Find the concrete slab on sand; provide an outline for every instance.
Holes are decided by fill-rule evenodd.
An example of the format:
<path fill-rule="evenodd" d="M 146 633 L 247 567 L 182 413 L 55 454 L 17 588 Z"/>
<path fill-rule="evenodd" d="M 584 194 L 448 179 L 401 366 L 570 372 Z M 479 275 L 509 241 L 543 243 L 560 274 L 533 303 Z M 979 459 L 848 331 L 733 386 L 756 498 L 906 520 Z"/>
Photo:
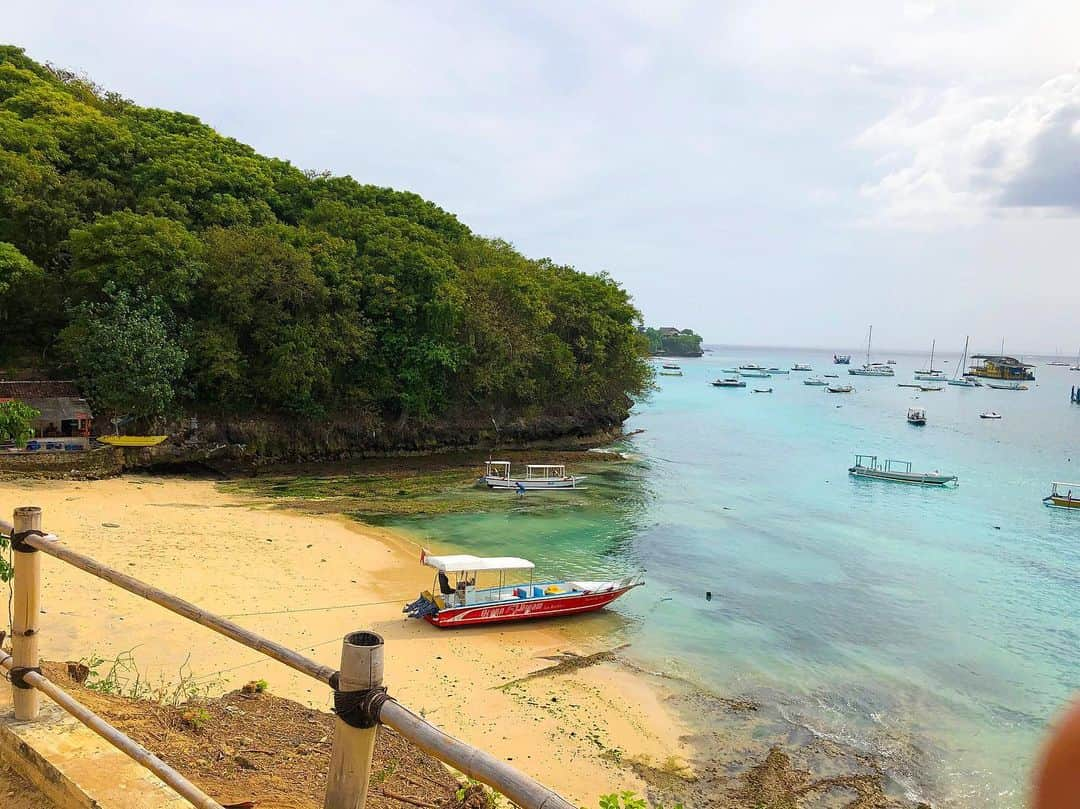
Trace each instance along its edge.
<path fill-rule="evenodd" d="M 43 695 L 39 718 L 33 722 L 18 722 L 14 717 L 10 688 L 7 682 L 0 680 L 0 760 L 37 788 L 61 809 L 179 809 L 191 806 L 167 787 L 162 781 L 74 719 Z"/>

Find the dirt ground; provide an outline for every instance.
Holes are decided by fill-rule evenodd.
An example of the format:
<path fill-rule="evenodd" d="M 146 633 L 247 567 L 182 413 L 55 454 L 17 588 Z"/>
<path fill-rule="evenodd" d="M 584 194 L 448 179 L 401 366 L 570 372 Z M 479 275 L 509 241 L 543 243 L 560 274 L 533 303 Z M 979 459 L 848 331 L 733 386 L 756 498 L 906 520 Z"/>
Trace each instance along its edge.
<path fill-rule="evenodd" d="M 43 667 L 47 676 L 100 716 L 155 753 L 223 805 L 255 806 L 259 809 L 318 809 L 323 805 L 333 732 L 334 716 L 267 693 L 235 691 L 220 697 L 174 707 L 98 693 L 76 682 L 77 667 L 47 662 Z M 459 783 L 440 762 L 417 749 L 388 728 L 379 727 L 367 806 L 378 809 L 459 806 Z"/>
<path fill-rule="evenodd" d="M 15 772 L 0 762 L 0 805 L 7 809 L 58 809 L 55 805 L 41 794 L 28 782 Z"/>

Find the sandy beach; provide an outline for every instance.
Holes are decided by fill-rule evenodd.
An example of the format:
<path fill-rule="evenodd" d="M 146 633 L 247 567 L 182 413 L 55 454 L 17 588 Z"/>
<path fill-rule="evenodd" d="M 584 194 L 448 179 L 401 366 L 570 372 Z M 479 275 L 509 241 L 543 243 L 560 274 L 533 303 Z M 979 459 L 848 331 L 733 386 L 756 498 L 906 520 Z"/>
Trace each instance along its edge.
<path fill-rule="evenodd" d="M 612 661 L 538 677 L 526 677 L 571 655 L 604 653 L 622 618 L 609 612 L 567 621 L 447 632 L 401 616 L 401 605 L 431 584 L 430 571 L 418 564 L 418 547 L 401 535 L 336 517 L 298 514 L 222 491 L 210 480 L 132 476 L 96 482 L 30 481 L 0 483 L 0 509 L 7 515 L 20 504 L 43 507 L 45 527 L 81 552 L 205 607 L 329 665 L 337 666 L 342 635 L 355 629 L 372 629 L 387 639 L 385 682 L 394 696 L 446 730 L 507 759 L 580 805 L 595 805 L 598 795 L 627 788 L 643 794 L 646 785 L 630 766 L 635 761 L 677 772 L 692 755 L 682 740 L 689 732 L 666 703 L 663 688 Z M 130 651 L 142 677 L 157 685 L 192 677 L 214 695 L 252 680 L 265 679 L 274 693 L 328 710 L 330 694 L 316 683 L 233 642 L 55 560 L 44 559 L 41 655 L 50 660 L 113 659 Z"/>

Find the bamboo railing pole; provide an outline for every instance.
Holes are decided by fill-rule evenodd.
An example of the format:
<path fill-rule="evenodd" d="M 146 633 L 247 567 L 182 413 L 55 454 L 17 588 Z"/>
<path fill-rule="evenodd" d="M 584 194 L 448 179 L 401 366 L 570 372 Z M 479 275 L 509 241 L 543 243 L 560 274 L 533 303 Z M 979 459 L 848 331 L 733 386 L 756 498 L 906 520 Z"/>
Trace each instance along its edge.
<path fill-rule="evenodd" d="M 14 580 L 12 602 L 12 648 L 13 666 L 19 668 L 35 668 L 39 666 L 38 638 L 40 607 L 40 556 L 37 552 L 24 550 L 13 552 Z M 29 721 L 37 718 L 40 706 L 40 695 L 36 689 L 18 687 L 12 683 L 12 694 L 16 720 Z M 13 524 L 15 532 L 41 529 L 42 513 L 39 507 L 28 506 L 15 508 Z"/>
<path fill-rule="evenodd" d="M 43 675 L 33 672 L 24 675 L 26 682 L 33 686 L 33 693 L 43 692 L 69 714 L 125 754 L 152 772 L 187 801 L 200 809 L 222 809 L 221 805 L 203 792 L 171 767 L 129 737 L 107 723 Z M 15 665 L 11 656 L 0 650 L 0 666 L 9 670 Z"/>
<path fill-rule="evenodd" d="M 573 805 L 556 793 L 508 764 L 487 753 L 450 736 L 394 701 L 390 699 L 381 706 L 379 719 L 422 750 L 451 765 L 466 775 L 495 789 L 522 809 L 577 809 Z"/>
<path fill-rule="evenodd" d="M 64 545 L 53 534 L 46 537 L 30 537 L 28 544 L 83 571 L 102 579 L 219 633 L 326 684 L 336 672 L 333 668 L 320 664 L 309 658 L 203 609 L 194 604 L 107 566 Z"/>
<path fill-rule="evenodd" d="M 365 805 L 378 724 L 373 723 L 371 728 L 359 728 L 346 723 L 339 714 L 336 719 L 324 809 L 364 809 Z M 343 639 L 338 689 L 342 694 L 368 691 L 382 686 L 383 668 L 383 638 L 371 632 L 352 632 Z"/>

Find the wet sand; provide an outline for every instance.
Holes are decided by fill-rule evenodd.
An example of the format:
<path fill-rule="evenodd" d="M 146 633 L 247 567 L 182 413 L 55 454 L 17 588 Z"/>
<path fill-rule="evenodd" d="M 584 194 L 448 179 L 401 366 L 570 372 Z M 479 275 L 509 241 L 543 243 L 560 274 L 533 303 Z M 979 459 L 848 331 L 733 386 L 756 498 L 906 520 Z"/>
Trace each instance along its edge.
<path fill-rule="evenodd" d="M 611 659 L 586 667 L 562 666 L 553 674 L 513 682 L 567 658 L 567 653 L 585 656 L 603 652 L 623 620 L 615 613 L 602 613 L 568 621 L 443 631 L 401 616 L 401 605 L 432 585 L 430 570 L 419 565 L 417 546 L 397 534 L 337 517 L 297 514 L 220 490 L 212 481 L 131 476 L 96 482 L 34 481 L 0 483 L 0 509 L 7 515 L 19 504 L 44 508 L 44 525 L 75 549 L 336 667 L 343 634 L 360 628 L 378 631 L 387 642 L 385 681 L 396 698 L 441 727 L 510 761 L 580 805 L 596 805 L 598 795 L 619 790 L 647 791 L 645 776 L 689 774 L 689 729 L 673 709 L 662 687 Z M 42 657 L 53 660 L 112 659 L 129 652 L 139 669 L 120 672 L 129 689 L 136 677 L 154 687 L 186 679 L 217 695 L 251 680 L 266 679 L 272 692 L 327 710 L 330 701 L 326 688 L 244 647 L 53 559 L 43 559 Z"/>

